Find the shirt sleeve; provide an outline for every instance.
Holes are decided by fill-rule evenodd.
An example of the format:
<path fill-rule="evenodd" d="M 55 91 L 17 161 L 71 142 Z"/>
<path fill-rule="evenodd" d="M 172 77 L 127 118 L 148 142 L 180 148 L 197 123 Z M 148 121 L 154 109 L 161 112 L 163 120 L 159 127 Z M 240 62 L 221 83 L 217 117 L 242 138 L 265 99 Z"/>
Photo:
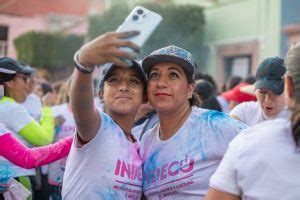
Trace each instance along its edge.
<path fill-rule="evenodd" d="M 34 120 L 24 107 L 20 105 L 15 105 L 15 107 L 9 111 L 10 113 L 10 114 L 6 116 L 10 118 L 7 120 L 6 120 L 9 124 L 9 126 L 7 126 L 10 130 L 16 133 L 20 132 L 21 128 L 22 129 L 32 121 Z"/>
<path fill-rule="evenodd" d="M 239 196 L 241 195 L 241 190 L 238 184 L 237 174 L 238 172 L 236 167 L 238 162 L 237 157 L 238 152 L 239 154 L 239 148 L 241 141 L 240 139 L 241 135 L 240 135 L 233 139 L 233 140 L 230 144 L 221 162 L 216 171 L 212 176 L 210 180 L 210 187 L 220 191 L 225 192 Z"/>
<path fill-rule="evenodd" d="M 209 120 L 208 127 L 206 127 L 207 131 L 214 134 L 210 134 L 206 137 L 210 139 L 209 144 L 211 144 L 211 146 L 206 146 L 206 149 L 208 149 L 216 154 L 219 158 L 223 158 L 224 155 L 227 149 L 230 142 L 241 132 L 248 127 L 241 121 L 232 118 L 228 115 L 223 113 L 214 111 L 215 112 L 209 112 Z M 206 145 L 205 142 L 203 142 L 203 145 Z"/>
<path fill-rule="evenodd" d="M 38 167 L 50 163 L 67 156 L 70 150 L 73 138 L 71 136 L 59 141 L 59 142 L 49 145 L 43 147 L 31 148 L 27 147 L 9 133 L 0 136 L 0 144 L 1 142 L 0 151 L 0 156 L 4 157 L 13 163 L 24 168 L 28 169 Z"/>
<path fill-rule="evenodd" d="M 246 104 L 244 103 L 240 103 L 242 104 L 239 104 L 236 106 L 230 111 L 229 115 L 233 115 L 238 117 L 242 122 L 245 122 L 245 116 L 243 115 L 248 114 L 245 108 L 246 108 Z"/>
<path fill-rule="evenodd" d="M 54 119 L 51 108 L 49 107 L 44 107 L 42 111 L 42 115 L 40 124 L 39 124 L 33 119 L 24 126 L 22 126 L 22 129 L 18 131 L 20 135 L 32 144 L 34 145 L 41 146 L 49 144 L 51 144 L 53 140 L 54 136 L 54 130 L 55 126 Z M 28 112 L 27 114 L 27 118 L 29 116 Z"/>
<path fill-rule="evenodd" d="M 5 134 L 10 133 L 10 132 L 4 125 L 0 123 L 0 136 L 4 135 Z"/>

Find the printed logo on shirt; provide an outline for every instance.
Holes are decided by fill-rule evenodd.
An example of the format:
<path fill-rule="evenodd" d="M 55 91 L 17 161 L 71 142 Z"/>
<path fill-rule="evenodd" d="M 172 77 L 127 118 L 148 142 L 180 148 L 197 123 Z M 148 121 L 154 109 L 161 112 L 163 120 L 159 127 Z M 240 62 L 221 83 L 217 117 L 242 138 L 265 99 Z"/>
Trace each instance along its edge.
<path fill-rule="evenodd" d="M 144 190 L 145 194 L 150 193 L 162 193 L 158 196 L 161 198 L 177 193 L 177 191 L 194 183 L 191 179 L 193 175 L 194 163 L 194 158 L 186 155 L 184 159 L 180 160 L 176 160 L 172 162 L 164 164 L 153 169 L 149 171 L 144 171 L 144 178 L 143 182 L 145 191 Z M 159 184 L 156 183 L 159 182 Z"/>
<path fill-rule="evenodd" d="M 118 159 L 117 162 L 115 170 L 115 175 L 120 178 L 117 180 L 115 180 L 116 184 L 113 188 L 114 190 L 123 191 L 125 194 L 125 198 L 128 199 L 132 199 L 136 200 L 140 199 L 142 187 L 142 169 L 140 165 L 138 166 Z M 127 181 L 122 181 L 125 180 Z"/>

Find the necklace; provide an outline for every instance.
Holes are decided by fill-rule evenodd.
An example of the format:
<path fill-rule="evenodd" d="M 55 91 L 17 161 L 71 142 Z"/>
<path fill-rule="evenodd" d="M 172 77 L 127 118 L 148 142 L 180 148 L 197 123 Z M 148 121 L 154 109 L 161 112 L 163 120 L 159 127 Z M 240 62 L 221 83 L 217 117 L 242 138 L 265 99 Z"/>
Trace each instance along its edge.
<path fill-rule="evenodd" d="M 123 130 L 124 133 L 126 138 L 128 138 L 126 139 L 133 143 L 137 142 L 136 141 L 135 137 L 133 136 L 131 132 L 129 132 L 129 133 Z"/>

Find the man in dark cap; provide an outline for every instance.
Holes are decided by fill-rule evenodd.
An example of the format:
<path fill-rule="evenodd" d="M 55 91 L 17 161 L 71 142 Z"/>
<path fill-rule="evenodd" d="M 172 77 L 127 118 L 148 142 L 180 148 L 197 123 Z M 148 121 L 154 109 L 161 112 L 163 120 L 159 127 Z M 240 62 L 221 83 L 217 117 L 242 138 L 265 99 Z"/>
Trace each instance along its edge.
<path fill-rule="evenodd" d="M 283 59 L 278 57 L 271 57 L 264 60 L 258 67 L 256 74 L 256 81 L 254 85 L 255 88 L 254 91 L 257 98 L 257 102 L 248 102 L 240 104 L 233 109 L 230 113 L 231 116 L 246 123 L 248 126 L 252 126 L 256 124 L 269 119 L 280 118 L 289 118 L 290 113 L 286 106 L 284 96 L 284 80 L 283 78 L 286 71 L 285 65 Z"/>

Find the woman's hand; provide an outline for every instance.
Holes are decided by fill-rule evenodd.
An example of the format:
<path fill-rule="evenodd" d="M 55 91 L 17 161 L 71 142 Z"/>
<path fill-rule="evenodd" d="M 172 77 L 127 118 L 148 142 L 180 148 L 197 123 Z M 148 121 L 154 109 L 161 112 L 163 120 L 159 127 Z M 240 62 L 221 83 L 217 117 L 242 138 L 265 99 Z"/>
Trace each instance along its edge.
<path fill-rule="evenodd" d="M 78 58 L 79 63 L 85 67 L 89 68 L 107 63 L 113 63 L 119 66 L 128 66 L 128 64 L 121 59 L 134 60 L 140 51 L 140 48 L 134 43 L 127 39 L 140 33 L 137 31 L 129 31 L 127 32 L 118 32 L 120 33 L 112 32 L 101 35 L 88 43 L 81 47 L 80 52 Z M 120 47 L 128 47 L 132 49 L 136 53 L 131 53 L 120 49 Z"/>

